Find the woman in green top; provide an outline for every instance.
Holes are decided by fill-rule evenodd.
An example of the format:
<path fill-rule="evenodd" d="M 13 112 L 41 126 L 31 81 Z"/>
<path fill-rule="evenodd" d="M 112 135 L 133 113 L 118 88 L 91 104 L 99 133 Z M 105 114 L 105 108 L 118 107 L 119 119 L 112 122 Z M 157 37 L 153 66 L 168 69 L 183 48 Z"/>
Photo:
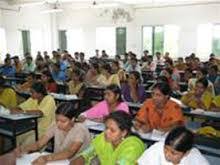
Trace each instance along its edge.
<path fill-rule="evenodd" d="M 139 157 L 140 157 L 144 150 L 144 144 L 140 139 L 135 136 L 131 136 L 132 119 L 130 115 L 123 111 L 116 111 L 107 116 L 105 120 L 105 124 L 106 128 L 104 132 L 99 135 L 94 139 L 89 147 L 80 154 L 81 155 L 70 163 L 74 165 L 92 164 L 93 160 L 98 160 L 99 164 L 104 165 L 134 165 Z"/>

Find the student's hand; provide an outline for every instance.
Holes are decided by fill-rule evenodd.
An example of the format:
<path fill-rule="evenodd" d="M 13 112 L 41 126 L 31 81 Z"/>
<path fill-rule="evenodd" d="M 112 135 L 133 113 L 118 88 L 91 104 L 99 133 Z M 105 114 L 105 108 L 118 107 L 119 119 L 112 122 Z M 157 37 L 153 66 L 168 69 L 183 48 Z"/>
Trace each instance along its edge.
<path fill-rule="evenodd" d="M 22 113 L 24 112 L 20 109 L 18 108 L 14 108 L 10 110 L 11 114 L 17 114 Z"/>
<path fill-rule="evenodd" d="M 15 147 L 14 152 L 15 156 L 19 158 L 20 157 L 25 153 L 23 152 L 21 147 L 20 146 L 16 148 Z"/>
<path fill-rule="evenodd" d="M 39 157 L 32 162 L 32 165 L 46 165 L 47 161 L 47 157 L 45 156 L 41 156 Z"/>

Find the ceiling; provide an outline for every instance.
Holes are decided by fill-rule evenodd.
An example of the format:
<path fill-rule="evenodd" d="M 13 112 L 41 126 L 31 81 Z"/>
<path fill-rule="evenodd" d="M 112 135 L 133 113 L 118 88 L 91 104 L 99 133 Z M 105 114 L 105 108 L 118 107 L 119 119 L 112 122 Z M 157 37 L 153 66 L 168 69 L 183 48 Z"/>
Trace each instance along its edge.
<path fill-rule="evenodd" d="M 205 4 L 216 4 L 220 3 L 220 0 L 95 0 L 97 4 L 102 4 L 117 3 L 121 5 L 129 5 L 135 7 L 150 7 L 165 6 L 182 5 L 186 5 Z M 46 3 L 52 4 L 57 2 L 57 0 L 0 0 L 1 1 L 5 1 L 10 5 L 42 5 Z M 90 5 L 95 1 L 93 0 L 58 0 L 58 3 L 63 5 L 64 4 L 72 4 L 77 6 L 78 5 Z"/>

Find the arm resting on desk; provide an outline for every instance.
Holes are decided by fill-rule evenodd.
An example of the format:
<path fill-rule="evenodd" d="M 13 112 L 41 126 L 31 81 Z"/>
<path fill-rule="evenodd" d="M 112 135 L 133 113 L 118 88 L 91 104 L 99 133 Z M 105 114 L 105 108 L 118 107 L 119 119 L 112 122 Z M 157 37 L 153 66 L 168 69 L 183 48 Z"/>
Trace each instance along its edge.
<path fill-rule="evenodd" d="M 36 164 L 41 162 L 42 158 L 44 161 L 45 162 L 52 161 L 61 160 L 70 159 L 75 155 L 82 145 L 82 142 L 74 142 L 70 147 L 63 151 L 56 153 L 55 153 L 48 155 L 42 156 L 33 161 L 33 165 L 35 162 Z"/>
<path fill-rule="evenodd" d="M 22 146 L 17 147 L 14 151 L 17 157 L 19 157 L 23 154 L 33 152 L 39 150 L 44 146 L 47 144 L 50 139 L 49 137 L 48 139 L 48 137 L 44 135 L 45 136 L 43 136 L 36 142 L 32 144 L 28 145 L 24 147 L 20 147 Z"/>

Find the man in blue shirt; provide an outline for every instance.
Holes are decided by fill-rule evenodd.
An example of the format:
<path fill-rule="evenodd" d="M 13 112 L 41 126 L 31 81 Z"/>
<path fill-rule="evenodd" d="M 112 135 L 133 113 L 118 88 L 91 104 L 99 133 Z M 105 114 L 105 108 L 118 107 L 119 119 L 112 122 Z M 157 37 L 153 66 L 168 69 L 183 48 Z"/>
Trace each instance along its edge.
<path fill-rule="evenodd" d="M 55 81 L 65 81 L 66 79 L 66 77 L 65 72 L 60 69 L 60 64 L 58 63 L 54 63 L 56 64 L 53 64 L 52 72 L 52 76 Z"/>
<path fill-rule="evenodd" d="M 16 72 L 16 69 L 12 66 L 11 61 L 11 59 L 10 58 L 6 58 L 4 61 L 5 64 L 0 68 L 0 74 L 7 77 L 14 77 Z"/>

